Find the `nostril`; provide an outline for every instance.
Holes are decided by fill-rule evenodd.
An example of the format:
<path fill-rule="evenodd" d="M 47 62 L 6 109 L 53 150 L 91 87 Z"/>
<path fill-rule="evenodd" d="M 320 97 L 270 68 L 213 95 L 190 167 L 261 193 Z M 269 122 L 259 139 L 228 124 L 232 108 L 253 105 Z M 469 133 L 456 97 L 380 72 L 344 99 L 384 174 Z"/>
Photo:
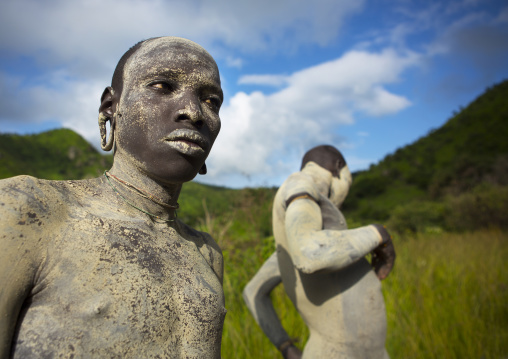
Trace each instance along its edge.
<path fill-rule="evenodd" d="M 190 116 L 188 114 L 184 113 L 180 113 L 177 117 L 177 121 L 183 121 L 190 120 Z"/>
<path fill-rule="evenodd" d="M 202 117 L 199 113 L 195 113 L 188 111 L 183 110 L 178 112 L 176 119 L 177 122 L 182 122 L 187 121 L 191 123 L 196 127 L 199 128 L 203 127 L 205 123 Z"/>

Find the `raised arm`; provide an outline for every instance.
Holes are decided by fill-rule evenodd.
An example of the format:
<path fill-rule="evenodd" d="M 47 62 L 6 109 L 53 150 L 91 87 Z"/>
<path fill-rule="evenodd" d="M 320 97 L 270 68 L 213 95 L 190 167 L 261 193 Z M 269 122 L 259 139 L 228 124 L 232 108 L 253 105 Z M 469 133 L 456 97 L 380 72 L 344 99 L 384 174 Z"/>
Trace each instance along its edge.
<path fill-rule="evenodd" d="M 269 339 L 282 353 L 285 358 L 299 358 L 301 354 L 298 349 L 291 344 L 289 336 L 282 326 L 273 306 L 270 296 L 272 290 L 281 283 L 281 280 L 276 251 L 269 258 L 261 267 L 245 288 L 243 292 L 243 297 L 247 306 L 255 320 Z"/>
<path fill-rule="evenodd" d="M 289 253 L 295 266 L 304 273 L 313 273 L 319 271 L 333 271 L 341 269 L 360 259 L 383 243 L 383 238 L 377 226 L 371 225 L 350 230 L 323 229 L 323 216 L 320 206 L 311 196 L 297 199 L 289 203 L 286 213 L 285 223 Z"/>

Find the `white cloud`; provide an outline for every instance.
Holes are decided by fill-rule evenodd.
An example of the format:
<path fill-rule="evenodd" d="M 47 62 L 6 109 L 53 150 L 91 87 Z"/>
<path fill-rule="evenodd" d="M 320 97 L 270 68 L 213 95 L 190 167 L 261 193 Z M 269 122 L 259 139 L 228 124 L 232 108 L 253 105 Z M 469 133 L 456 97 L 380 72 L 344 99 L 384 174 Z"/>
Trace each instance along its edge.
<path fill-rule="evenodd" d="M 330 0 L 319 0 L 312 2 L 300 0 L 262 0 L 251 2 L 222 0 L 210 1 L 191 0 L 187 1 L 139 0 L 126 1 L 112 0 L 69 1 L 63 0 L 7 0 L 0 3 L 0 48 L 14 55 L 36 55 L 40 64 L 51 67 L 66 64 L 83 75 L 94 76 L 108 74 L 123 52 L 140 40 L 155 36 L 171 35 L 187 37 L 201 44 L 216 56 L 229 57 L 224 48 L 233 48 L 244 53 L 259 51 L 277 52 L 294 50 L 306 44 L 326 45 L 336 38 L 345 18 L 361 10 L 364 1 Z M 235 66 L 242 65 L 237 58 L 229 62 Z"/>
<path fill-rule="evenodd" d="M 105 87 L 102 81 L 93 80 L 85 81 L 71 78 L 65 70 L 45 74 L 41 77 L 34 77 L 29 80 L 36 84 L 31 86 L 26 78 L 14 77 L 0 72 L 0 122 L 3 130 L 3 123 L 8 124 L 14 121 L 26 123 L 36 127 L 44 122 L 58 123 L 62 126 L 72 129 L 79 133 L 99 149 L 99 135 L 97 121 L 100 96 Z"/>
<path fill-rule="evenodd" d="M 226 65 L 229 67 L 239 68 L 240 69 L 243 65 L 244 62 L 243 59 L 237 57 L 227 56 L 226 59 Z"/>
<path fill-rule="evenodd" d="M 187 0 L 97 0 L 77 1 L 55 0 L 6 0 L 0 2 L 0 49 L 3 59 L 16 59 L 25 56 L 34 61 L 33 68 L 27 69 L 27 74 L 0 69 L 0 120 L 31 122 L 56 121 L 76 130 L 97 146 L 97 110 L 102 89 L 109 83 L 113 69 L 121 55 L 137 41 L 155 36 L 172 35 L 190 38 L 207 48 L 216 59 L 237 71 L 249 64 L 249 56 L 261 52 L 270 56 L 295 52 L 309 45 L 325 46 L 335 44 L 345 20 L 363 9 L 365 1 L 331 0 L 305 1 L 301 0 L 217 1 Z M 508 7 L 490 15 L 475 8 L 475 1 L 466 1 L 447 4 L 415 5 L 401 0 L 384 15 L 402 15 L 383 23 L 392 27 L 366 27 L 364 18 L 359 21 L 361 43 L 337 59 L 310 67 L 291 74 L 251 74 L 240 77 L 239 84 L 274 86 L 275 93 L 230 93 L 227 85 L 235 82 L 237 78 L 225 78 L 222 82 L 229 99 L 221 112 L 223 127 L 209 161 L 209 175 L 202 177 L 205 181 L 217 183 L 235 178 L 238 184 L 265 184 L 263 178 L 271 178 L 271 184 L 280 184 L 286 175 L 299 166 L 301 155 L 311 146 L 322 143 L 345 143 L 337 134 L 337 127 L 353 124 L 358 115 L 384 116 L 396 113 L 410 105 L 409 99 L 390 90 L 388 85 L 401 81 L 401 72 L 422 62 L 421 55 L 408 51 L 408 47 L 421 51 L 425 45 L 431 43 L 425 56 L 429 58 L 437 54 L 448 56 L 458 63 L 462 58 L 471 59 L 489 69 L 505 67 L 505 57 L 497 55 L 506 50 Z M 363 163 L 360 159 L 349 157 L 348 162 Z"/>
<path fill-rule="evenodd" d="M 209 180 L 219 183 L 235 174 L 242 173 L 245 177 L 243 185 L 247 184 L 258 174 L 263 174 L 265 178 L 280 178 L 295 170 L 305 150 L 322 143 L 338 144 L 341 140 L 336 133 L 337 127 L 352 124 L 357 113 L 379 116 L 396 113 L 410 105 L 409 100 L 386 90 L 383 86 L 398 81 L 401 73 L 409 67 L 417 64 L 420 58 L 413 53 L 399 54 L 392 50 L 388 49 L 379 53 L 352 51 L 333 61 L 328 62 L 296 72 L 286 77 L 288 86 L 270 95 L 259 92 L 248 94 L 241 92 L 234 95 L 229 103 L 221 111 L 223 126 L 209 159 Z M 285 158 L 285 163 L 277 162 L 278 158 Z"/>
<path fill-rule="evenodd" d="M 278 181 L 297 168 L 304 152 L 313 146 L 324 143 L 339 144 L 344 140 L 336 134 L 337 127 L 354 123 L 355 115 L 359 113 L 381 116 L 398 112 L 411 104 L 406 98 L 389 92 L 384 86 L 399 81 L 400 75 L 405 69 L 418 63 L 418 56 L 412 53 L 402 54 L 388 49 L 378 53 L 352 51 L 335 60 L 304 69 L 287 76 L 281 76 L 286 80 L 287 86 L 269 95 L 259 92 L 249 93 L 237 92 L 221 110 L 223 126 L 208 161 L 209 172 L 207 176 L 199 179 L 214 183 L 231 183 L 231 178 L 238 177 L 238 185 L 260 184 L 275 185 L 277 182 L 265 183 L 263 178 Z M 53 89 L 34 87 L 20 91 L 15 107 L 23 109 L 21 101 L 31 103 L 38 111 L 32 119 L 38 121 L 54 117 L 59 118 L 63 126 L 73 129 L 98 146 L 97 114 L 100 95 L 104 86 L 100 80 L 78 81 L 56 71 L 51 78 L 46 79 Z"/>

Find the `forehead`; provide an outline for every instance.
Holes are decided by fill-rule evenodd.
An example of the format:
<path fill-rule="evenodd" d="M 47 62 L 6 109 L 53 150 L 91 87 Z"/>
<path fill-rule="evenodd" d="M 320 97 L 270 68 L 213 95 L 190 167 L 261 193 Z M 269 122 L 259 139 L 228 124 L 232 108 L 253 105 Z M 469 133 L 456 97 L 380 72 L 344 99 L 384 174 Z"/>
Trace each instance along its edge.
<path fill-rule="evenodd" d="M 220 79 L 217 65 L 209 53 L 200 46 L 192 41 L 180 38 L 170 37 L 164 37 L 150 40 L 142 44 L 140 48 L 129 58 L 124 68 L 123 78 L 125 83 L 141 76 L 148 75 L 170 74 L 179 75 L 199 74 L 198 78 L 204 81 L 216 81 L 220 86 Z"/>

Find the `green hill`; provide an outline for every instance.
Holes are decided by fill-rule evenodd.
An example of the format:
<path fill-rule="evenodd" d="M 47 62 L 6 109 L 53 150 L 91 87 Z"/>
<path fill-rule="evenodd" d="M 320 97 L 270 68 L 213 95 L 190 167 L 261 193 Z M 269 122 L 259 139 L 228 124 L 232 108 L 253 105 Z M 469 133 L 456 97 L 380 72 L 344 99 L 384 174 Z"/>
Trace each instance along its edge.
<path fill-rule="evenodd" d="M 386 220 L 393 216 L 395 208 L 407 205 L 404 209 L 416 216 L 408 204 L 419 207 L 451 201 L 451 198 L 463 198 L 469 194 L 476 194 L 479 206 L 488 188 L 492 191 L 504 192 L 502 188 L 508 184 L 508 80 L 488 89 L 470 104 L 452 117 L 441 127 L 432 131 L 426 136 L 407 146 L 400 148 L 366 171 L 355 173 L 353 186 L 344 206 L 347 216 L 367 220 Z M 440 212 L 439 208 L 435 205 L 431 211 Z"/>
<path fill-rule="evenodd" d="M 112 164 L 112 156 L 103 156 L 84 139 L 72 130 L 66 129 L 57 129 L 38 134 L 30 135 L 0 134 L 0 178 L 5 178 L 23 174 L 27 174 L 40 178 L 57 180 L 68 179 L 78 179 L 95 177 L 101 174 L 106 168 L 110 168 Z"/>

